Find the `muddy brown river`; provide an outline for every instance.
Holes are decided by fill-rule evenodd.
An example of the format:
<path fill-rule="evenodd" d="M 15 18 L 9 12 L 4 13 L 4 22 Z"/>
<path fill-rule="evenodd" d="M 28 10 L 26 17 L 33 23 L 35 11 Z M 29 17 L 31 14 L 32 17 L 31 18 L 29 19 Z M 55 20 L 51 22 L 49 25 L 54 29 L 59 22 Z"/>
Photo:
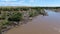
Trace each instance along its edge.
<path fill-rule="evenodd" d="M 46 11 L 48 14 L 48 16 L 45 16 L 39 15 L 35 17 L 34 17 L 32 21 L 27 23 L 28 24 L 24 24 L 16 28 L 14 28 L 8 31 L 6 34 L 60 34 L 60 13 L 52 11 L 53 10 L 46 10 Z"/>

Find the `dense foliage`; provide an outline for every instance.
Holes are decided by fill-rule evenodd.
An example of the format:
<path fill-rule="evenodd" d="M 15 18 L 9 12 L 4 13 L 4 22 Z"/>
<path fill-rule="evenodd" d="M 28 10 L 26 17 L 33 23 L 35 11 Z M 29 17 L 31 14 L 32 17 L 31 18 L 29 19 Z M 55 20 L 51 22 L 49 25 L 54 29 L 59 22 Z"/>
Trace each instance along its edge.
<path fill-rule="evenodd" d="M 22 13 L 17 12 L 13 12 L 8 19 L 10 21 L 20 21 L 22 18 Z"/>

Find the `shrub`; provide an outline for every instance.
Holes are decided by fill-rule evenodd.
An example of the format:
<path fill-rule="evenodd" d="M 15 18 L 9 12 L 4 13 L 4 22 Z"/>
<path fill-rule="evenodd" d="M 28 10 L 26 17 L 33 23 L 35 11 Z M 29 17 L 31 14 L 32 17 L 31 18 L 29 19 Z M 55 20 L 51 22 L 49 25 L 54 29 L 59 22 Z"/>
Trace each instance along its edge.
<path fill-rule="evenodd" d="M 13 12 L 8 19 L 10 21 L 20 21 L 22 18 L 22 13 L 18 12 Z"/>
<path fill-rule="evenodd" d="M 33 12 L 29 12 L 29 17 L 33 17 Z"/>
<path fill-rule="evenodd" d="M 6 17 L 6 12 L 4 12 L 0 15 L 0 19 L 5 19 Z"/>
<path fill-rule="evenodd" d="M 29 13 L 29 17 L 33 17 L 37 15 L 38 14 L 37 11 L 32 11 L 30 12 Z"/>
<path fill-rule="evenodd" d="M 9 25 L 11 23 L 7 20 L 4 20 L 1 22 L 2 26 Z"/>

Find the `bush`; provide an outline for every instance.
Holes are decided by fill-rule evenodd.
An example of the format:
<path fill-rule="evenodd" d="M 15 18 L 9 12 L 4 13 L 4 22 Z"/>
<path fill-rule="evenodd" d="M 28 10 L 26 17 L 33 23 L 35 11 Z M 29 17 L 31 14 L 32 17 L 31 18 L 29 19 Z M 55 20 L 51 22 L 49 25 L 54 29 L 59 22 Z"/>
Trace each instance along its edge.
<path fill-rule="evenodd" d="M 20 21 L 22 18 L 22 13 L 18 12 L 13 12 L 8 19 L 10 21 Z"/>
<path fill-rule="evenodd" d="M 33 12 L 29 12 L 29 17 L 33 17 Z"/>
<path fill-rule="evenodd" d="M 33 17 L 37 15 L 38 13 L 38 12 L 34 10 L 35 11 L 30 11 L 29 13 L 29 17 Z"/>
<path fill-rule="evenodd" d="M 6 18 L 6 14 L 2 14 L 1 16 L 0 14 L 0 19 L 4 19 L 3 20 Z"/>
<path fill-rule="evenodd" d="M 3 20 L 1 23 L 3 26 L 8 25 L 11 23 L 7 20 Z"/>
<path fill-rule="evenodd" d="M 11 23 L 7 20 L 2 20 L 0 23 L 1 30 L 7 28 L 7 26 L 11 25 L 9 24 Z"/>

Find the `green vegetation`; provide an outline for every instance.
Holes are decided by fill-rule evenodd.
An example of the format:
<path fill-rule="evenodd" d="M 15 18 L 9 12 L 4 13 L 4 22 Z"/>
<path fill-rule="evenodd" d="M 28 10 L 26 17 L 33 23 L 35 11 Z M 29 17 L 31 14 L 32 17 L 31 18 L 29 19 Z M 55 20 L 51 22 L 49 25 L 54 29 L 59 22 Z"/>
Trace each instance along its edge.
<path fill-rule="evenodd" d="M 16 11 L 14 11 L 10 16 L 8 19 L 10 21 L 20 21 L 22 18 L 22 13 L 20 13 Z"/>
<path fill-rule="evenodd" d="M 39 13 L 35 10 L 29 12 L 29 17 L 33 17 L 37 15 Z"/>
<path fill-rule="evenodd" d="M 21 13 L 17 11 L 13 11 L 9 13 L 10 12 L 3 11 L 3 12 L 0 16 L 0 22 L 1 30 L 5 29 L 6 28 L 12 24 L 13 23 L 15 23 L 10 21 L 16 21 L 18 23 L 21 19 L 22 21 L 22 13 Z M 18 24 L 17 23 L 17 25 L 18 25 Z"/>
<path fill-rule="evenodd" d="M 39 15 L 37 14 L 41 14 L 44 15 L 45 13 L 44 9 L 42 9 L 39 7 L 0 7 L 0 28 L 1 26 L 0 30 L 4 29 L 5 27 L 6 29 L 8 25 L 9 27 L 12 23 L 15 24 L 17 23 L 23 19 L 23 11 L 28 11 L 29 15 L 29 17 L 33 17 Z M 15 21 L 16 23 L 14 23 Z M 11 21 L 12 21 L 12 22 L 11 23 Z M 2 28 L 3 29 L 1 29 L 1 28 Z"/>

